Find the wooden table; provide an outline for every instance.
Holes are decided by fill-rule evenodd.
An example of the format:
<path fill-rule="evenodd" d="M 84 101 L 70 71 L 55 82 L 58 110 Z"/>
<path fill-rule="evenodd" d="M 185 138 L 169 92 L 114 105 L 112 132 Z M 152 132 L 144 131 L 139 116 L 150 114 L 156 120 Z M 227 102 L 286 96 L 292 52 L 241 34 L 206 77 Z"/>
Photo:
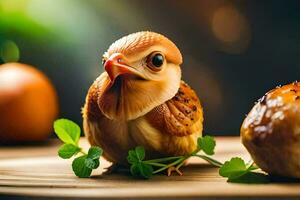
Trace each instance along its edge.
<path fill-rule="evenodd" d="M 125 173 L 117 174 L 102 174 L 105 168 L 111 164 L 106 161 L 101 159 L 101 167 L 93 172 L 93 177 L 86 179 L 80 179 L 74 176 L 71 167 L 71 161 L 60 159 L 57 155 L 57 149 L 60 144 L 58 140 L 51 140 L 45 144 L 36 146 L 26 146 L 0 147 L 0 199 L 81 199 L 85 198 L 90 199 L 120 199 L 118 198 L 131 199 L 142 198 L 172 199 L 177 198 L 188 199 L 192 198 L 213 199 L 250 199 L 247 197 L 266 199 L 280 199 L 284 198 L 295 199 L 300 199 L 300 183 L 247 184 L 227 183 L 226 180 L 218 175 L 218 169 L 213 167 L 198 159 L 191 160 L 189 165 L 182 169 L 184 176 L 174 176 L 168 177 L 164 175 L 159 175 L 154 177 L 150 180 L 138 180 Z M 217 138 L 216 158 L 220 160 L 224 161 L 234 156 L 240 156 L 248 161 L 249 156 L 243 147 L 240 143 L 239 138 L 233 137 Z M 82 145 L 88 147 L 86 140 L 81 140 Z"/>

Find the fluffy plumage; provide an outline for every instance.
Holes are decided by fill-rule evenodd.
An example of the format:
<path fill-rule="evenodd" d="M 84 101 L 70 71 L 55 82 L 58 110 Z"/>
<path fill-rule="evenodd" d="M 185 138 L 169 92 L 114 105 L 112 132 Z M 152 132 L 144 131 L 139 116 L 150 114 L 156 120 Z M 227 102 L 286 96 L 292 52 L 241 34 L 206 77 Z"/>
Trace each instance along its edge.
<path fill-rule="evenodd" d="M 179 65 L 182 63 L 182 56 L 175 44 L 165 37 L 157 33 L 149 32 L 138 32 L 124 37 L 113 43 L 103 57 L 105 71 L 95 81 L 89 89 L 83 111 L 84 128 L 86 136 L 92 145 L 98 145 L 102 147 L 104 151 L 104 158 L 115 163 L 126 164 L 126 157 L 128 150 L 139 145 L 144 146 L 149 154 L 146 156 L 151 157 L 174 155 L 181 155 L 191 153 L 196 147 L 196 140 L 202 133 L 203 112 L 199 99 L 193 90 L 185 83 L 181 79 L 181 70 Z M 162 62 L 157 64 L 157 59 Z"/>

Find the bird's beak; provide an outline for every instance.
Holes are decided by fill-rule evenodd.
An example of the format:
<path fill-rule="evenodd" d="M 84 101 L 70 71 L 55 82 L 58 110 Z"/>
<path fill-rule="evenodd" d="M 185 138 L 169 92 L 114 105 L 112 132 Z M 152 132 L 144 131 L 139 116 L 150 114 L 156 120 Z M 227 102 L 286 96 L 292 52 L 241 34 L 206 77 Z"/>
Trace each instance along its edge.
<path fill-rule="evenodd" d="M 105 70 L 108 74 L 112 84 L 119 75 L 126 74 L 131 74 L 138 75 L 139 77 L 140 73 L 137 70 L 127 64 L 129 63 L 128 61 L 123 54 L 119 53 L 115 53 L 113 54 L 112 54 L 106 62 L 105 61 L 104 68 Z"/>

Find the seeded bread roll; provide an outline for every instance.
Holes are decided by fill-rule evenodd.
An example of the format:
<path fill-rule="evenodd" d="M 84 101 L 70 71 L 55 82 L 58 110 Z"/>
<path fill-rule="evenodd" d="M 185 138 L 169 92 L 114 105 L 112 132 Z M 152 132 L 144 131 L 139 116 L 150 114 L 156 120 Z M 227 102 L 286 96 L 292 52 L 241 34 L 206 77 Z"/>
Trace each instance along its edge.
<path fill-rule="evenodd" d="M 241 131 L 242 142 L 249 152 L 257 165 L 263 170 L 272 175 L 276 175 L 288 177 L 300 178 L 300 83 L 294 81 L 294 83 L 273 89 L 264 95 L 252 109 L 242 124 Z"/>

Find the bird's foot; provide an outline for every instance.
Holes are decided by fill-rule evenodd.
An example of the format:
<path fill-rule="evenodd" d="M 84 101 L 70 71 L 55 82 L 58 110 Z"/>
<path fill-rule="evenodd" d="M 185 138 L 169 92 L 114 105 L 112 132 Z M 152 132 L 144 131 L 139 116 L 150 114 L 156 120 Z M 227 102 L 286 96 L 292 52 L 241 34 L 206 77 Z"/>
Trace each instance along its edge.
<path fill-rule="evenodd" d="M 176 166 L 172 166 L 167 169 L 167 175 L 170 176 L 171 176 L 172 172 L 175 171 L 178 175 L 182 176 L 183 174 L 179 169 L 180 167 L 185 166 L 186 166 L 188 162 L 189 161 L 185 160 Z"/>
<path fill-rule="evenodd" d="M 167 171 L 167 175 L 170 176 L 171 176 L 173 171 L 175 171 L 178 175 L 182 176 L 184 174 L 178 169 L 181 167 L 177 167 L 176 165 L 176 167 L 172 166 L 168 168 Z"/>

